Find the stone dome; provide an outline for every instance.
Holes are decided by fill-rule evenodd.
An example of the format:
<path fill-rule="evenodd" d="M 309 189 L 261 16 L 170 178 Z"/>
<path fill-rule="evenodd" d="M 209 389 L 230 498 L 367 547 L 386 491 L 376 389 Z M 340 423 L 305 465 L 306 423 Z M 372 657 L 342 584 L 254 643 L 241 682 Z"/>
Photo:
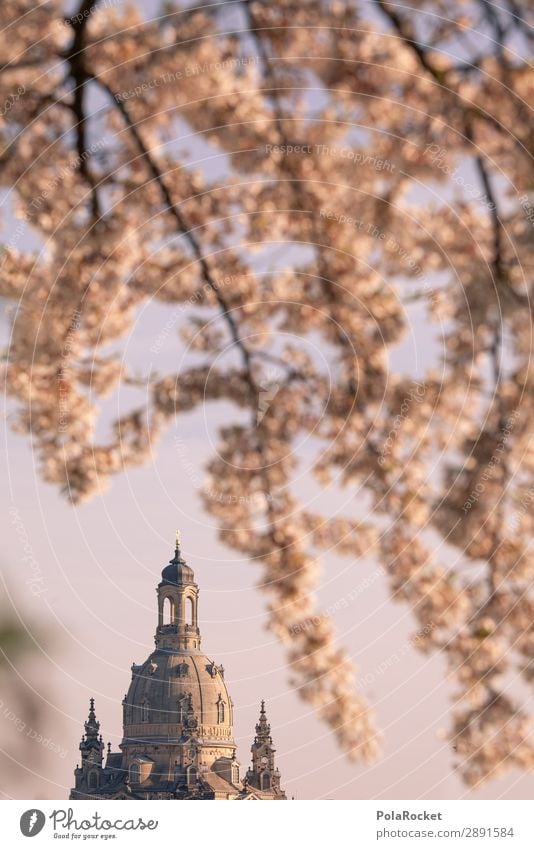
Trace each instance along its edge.
<path fill-rule="evenodd" d="M 213 740 L 218 746 L 226 744 L 233 746 L 233 716 L 232 703 L 224 679 L 224 670 L 199 651 L 157 648 L 142 665 L 132 665 L 132 680 L 124 702 L 124 730 L 125 742 L 134 740 L 153 741 L 157 739 L 163 741 L 176 740 L 186 734 L 205 742 Z"/>

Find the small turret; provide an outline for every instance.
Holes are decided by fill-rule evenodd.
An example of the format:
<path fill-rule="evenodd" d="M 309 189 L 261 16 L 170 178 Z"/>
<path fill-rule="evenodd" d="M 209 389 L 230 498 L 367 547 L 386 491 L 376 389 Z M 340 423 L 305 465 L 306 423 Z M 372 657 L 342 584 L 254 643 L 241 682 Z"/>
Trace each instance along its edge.
<path fill-rule="evenodd" d="M 266 716 L 265 703 L 262 699 L 261 703 L 259 720 L 255 727 L 256 735 L 251 748 L 252 756 L 252 768 L 248 770 L 245 781 L 247 788 L 259 790 L 273 798 L 286 799 L 284 791 L 280 787 L 280 772 L 275 766 L 275 751 L 271 735 L 271 728 Z"/>
<path fill-rule="evenodd" d="M 75 770 L 76 790 L 82 793 L 89 791 L 94 792 L 101 785 L 104 744 L 102 737 L 99 733 L 100 724 L 96 717 L 94 706 L 94 698 L 91 697 L 88 718 L 84 725 L 85 732 L 81 740 L 79 747 L 81 754 L 81 765 Z"/>

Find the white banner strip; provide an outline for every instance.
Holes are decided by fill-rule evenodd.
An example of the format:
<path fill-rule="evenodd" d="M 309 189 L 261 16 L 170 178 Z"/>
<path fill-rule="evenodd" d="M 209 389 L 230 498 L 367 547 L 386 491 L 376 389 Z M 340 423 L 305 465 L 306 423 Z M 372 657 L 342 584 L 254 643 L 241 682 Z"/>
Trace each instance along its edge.
<path fill-rule="evenodd" d="M 373 846 L 418 849 L 440 849 L 454 844 L 455 849 L 478 849 L 482 847 L 518 849 L 534 849 L 533 804 L 529 801 L 302 801 L 271 804 L 267 810 L 263 806 L 185 801 L 20 801 L 2 801 L 3 845 L 10 848 L 21 846 L 45 847 L 63 845 L 67 842 L 80 844 L 161 847 L 163 841 L 200 849 L 212 845 L 217 849 L 236 849 L 248 843 L 255 849 L 272 849 L 273 845 L 288 847 L 293 839 L 308 849 L 328 849 L 336 846 L 336 840 L 345 849 L 365 849 Z"/>

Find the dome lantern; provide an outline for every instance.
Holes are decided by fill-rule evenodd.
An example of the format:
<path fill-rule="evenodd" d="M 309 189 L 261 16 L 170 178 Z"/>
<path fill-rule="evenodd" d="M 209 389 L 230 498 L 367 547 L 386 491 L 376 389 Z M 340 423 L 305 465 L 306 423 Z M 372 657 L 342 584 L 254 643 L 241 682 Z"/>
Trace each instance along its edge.
<path fill-rule="evenodd" d="M 158 625 L 155 636 L 156 648 L 199 650 L 201 641 L 200 631 L 198 625 L 198 600 L 199 590 L 195 580 L 193 570 L 182 557 L 180 546 L 180 535 L 177 530 L 174 556 L 163 570 L 161 580 L 157 588 L 158 600 Z"/>

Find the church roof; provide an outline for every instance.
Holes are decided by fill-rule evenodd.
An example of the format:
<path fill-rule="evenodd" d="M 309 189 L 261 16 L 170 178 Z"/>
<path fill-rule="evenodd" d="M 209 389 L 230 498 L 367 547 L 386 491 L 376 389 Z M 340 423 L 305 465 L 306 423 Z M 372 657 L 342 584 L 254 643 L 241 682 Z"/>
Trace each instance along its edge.
<path fill-rule="evenodd" d="M 217 793 L 220 793 L 228 795 L 235 795 L 240 792 L 240 789 L 213 771 L 210 770 L 202 774 L 202 781 L 208 785 L 213 790 Z"/>
<path fill-rule="evenodd" d="M 166 567 L 162 571 L 162 578 L 160 585 L 180 586 L 186 584 L 195 584 L 193 570 L 182 557 L 179 544 L 177 544 L 175 550 L 174 556 Z"/>

